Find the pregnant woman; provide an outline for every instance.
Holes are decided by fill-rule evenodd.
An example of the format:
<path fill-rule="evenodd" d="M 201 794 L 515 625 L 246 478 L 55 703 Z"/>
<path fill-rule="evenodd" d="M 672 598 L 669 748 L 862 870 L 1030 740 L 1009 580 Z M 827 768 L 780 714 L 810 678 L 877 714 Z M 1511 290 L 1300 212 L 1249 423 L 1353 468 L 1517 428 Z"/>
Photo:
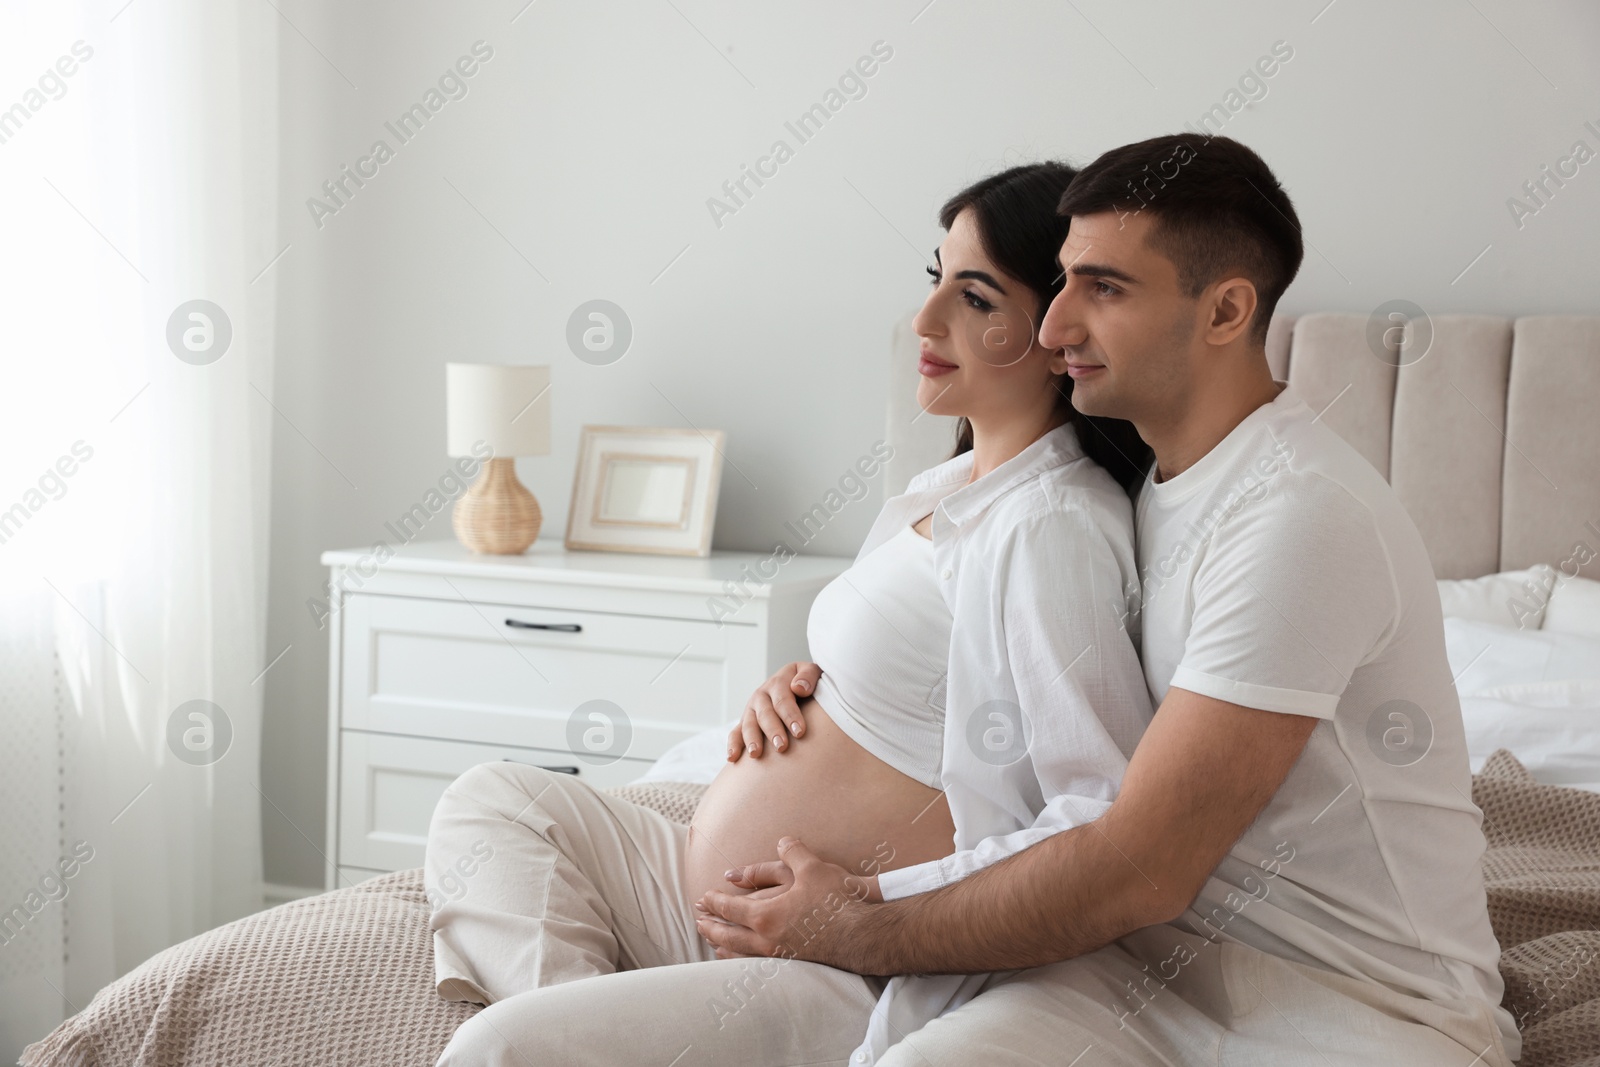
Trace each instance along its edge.
<path fill-rule="evenodd" d="M 951 678 L 962 695 L 1005 697 L 981 724 L 986 729 L 1026 733 L 1014 694 L 1032 678 L 981 692 L 985 674 L 1035 672 L 1041 664 L 1008 662 L 1010 650 L 1032 647 L 1083 648 L 1098 636 L 1051 595 L 1103 588 L 1120 617 L 1134 577 L 1131 512 L 1125 489 L 1138 485 L 1148 451 L 1127 422 L 1084 417 L 1072 407 L 1067 355 L 1035 345 L 1036 324 L 1061 285 L 1057 256 L 1068 226 L 1053 208 L 1074 173 L 1058 163 L 1019 167 L 987 179 L 950 199 L 939 219 L 949 232 L 929 270 L 933 289 L 912 325 L 920 338 L 918 400 L 923 411 L 960 416 L 956 454 L 886 503 L 852 566 L 819 593 L 808 617 L 807 642 L 821 674 L 792 665 L 756 693 L 729 738 L 729 760 L 700 803 L 690 829 L 684 868 L 687 899 L 695 902 L 706 890 L 743 891 L 723 878 L 728 869 L 775 857 L 780 836 L 797 836 L 823 859 L 865 876 L 950 855 L 955 831 L 940 772 L 945 739 L 945 702 Z M 970 559 L 963 563 L 982 575 L 952 582 L 949 541 L 999 543 L 992 528 L 1046 507 L 1090 513 L 1108 550 L 1101 555 L 1025 545 L 1032 559 L 1100 560 L 1104 574 L 1015 573 L 1021 561 Z M 1103 707 L 1028 707 L 1027 714 L 1096 715 L 1125 757 L 1150 716 L 1131 641 L 1119 634 L 1122 648 L 1102 651 L 1095 661 Z M 983 632 L 1009 588 L 1011 597 L 1038 597 L 1036 609 L 1004 604 L 1002 625 L 1024 631 L 1003 636 Z M 1043 538 L 1075 536 L 1071 521 L 1033 526 Z M 1083 757 L 1119 762 L 1109 745 Z"/>
<path fill-rule="evenodd" d="M 866 875 L 952 855 L 955 841 L 1015 833 L 1033 823 L 1046 789 L 1108 803 L 1151 712 L 1143 676 L 1126 627 L 1137 592 L 1130 493 L 1150 455 L 1128 423 L 1083 417 L 1069 404 L 1074 368 L 1063 351 L 1038 347 L 1035 326 L 1061 285 L 1057 259 L 1068 225 L 1054 208 L 1075 172 L 1061 163 L 1020 166 L 979 182 L 945 204 L 930 294 L 913 324 L 920 342 L 918 402 L 928 412 L 960 416 L 955 454 L 885 504 L 853 565 L 818 595 L 807 623 L 815 693 L 789 700 L 792 665 L 757 691 L 730 741 L 729 761 L 707 791 L 689 828 L 563 775 L 509 762 L 476 766 L 448 788 L 430 824 L 426 864 L 439 995 L 493 1005 L 459 1029 L 440 1063 L 558 1062 L 581 1013 L 626 1014 L 654 1055 L 681 1036 L 705 1057 L 717 1041 L 731 1062 L 785 1062 L 817 1052 L 816 1038 L 755 1011 L 731 1023 L 715 952 L 696 932 L 691 905 L 707 889 L 737 890 L 724 875 L 730 868 L 774 858 L 779 836 L 796 835 L 821 857 Z M 780 979 L 793 987 L 764 1001 L 776 1012 L 860 1010 L 858 1029 L 839 1035 L 845 1055 L 858 1042 L 881 983 L 816 964 L 794 964 Z M 985 782 L 943 780 L 943 753 L 967 744 L 992 776 L 992 796 L 1032 795 L 1032 811 L 985 801 Z M 584 1032 L 586 1062 L 644 1062 L 634 1039 L 616 1027 Z M 1043 730 L 1071 738 L 1069 766 L 1030 767 L 1028 738 Z M 968 821 L 959 828 L 946 794 Z M 708 1035 L 690 1019 L 716 1023 Z"/>

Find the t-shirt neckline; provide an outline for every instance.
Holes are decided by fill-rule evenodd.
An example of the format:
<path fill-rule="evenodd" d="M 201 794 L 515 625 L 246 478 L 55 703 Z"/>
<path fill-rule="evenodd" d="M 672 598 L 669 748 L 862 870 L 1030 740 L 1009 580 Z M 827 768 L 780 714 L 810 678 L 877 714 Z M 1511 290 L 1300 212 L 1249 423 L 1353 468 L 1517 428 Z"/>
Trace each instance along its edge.
<path fill-rule="evenodd" d="M 1252 411 L 1209 451 L 1179 474 L 1160 482 L 1154 480 L 1156 466 L 1153 462 L 1144 489 L 1162 503 L 1171 503 L 1183 498 L 1208 483 L 1237 456 L 1260 425 L 1272 417 L 1288 411 L 1302 402 L 1299 395 L 1288 382 L 1274 379 L 1280 388 L 1276 396 Z"/>

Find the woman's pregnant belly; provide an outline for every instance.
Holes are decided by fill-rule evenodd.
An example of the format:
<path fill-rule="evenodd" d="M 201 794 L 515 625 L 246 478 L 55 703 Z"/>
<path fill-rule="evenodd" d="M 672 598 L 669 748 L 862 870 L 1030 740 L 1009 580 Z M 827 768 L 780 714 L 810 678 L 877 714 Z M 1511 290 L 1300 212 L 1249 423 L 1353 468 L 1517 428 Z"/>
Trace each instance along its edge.
<path fill-rule="evenodd" d="M 684 866 L 685 890 L 690 904 L 710 889 L 743 894 L 723 877 L 728 868 L 777 858 L 776 843 L 784 835 L 797 837 L 822 858 L 864 876 L 940 858 L 953 852 L 954 829 L 943 793 L 905 775 L 875 757 L 840 730 L 813 697 L 799 703 L 807 730 L 781 754 L 768 742 L 759 761 L 746 754 L 722 769 L 704 796 L 691 823 Z"/>

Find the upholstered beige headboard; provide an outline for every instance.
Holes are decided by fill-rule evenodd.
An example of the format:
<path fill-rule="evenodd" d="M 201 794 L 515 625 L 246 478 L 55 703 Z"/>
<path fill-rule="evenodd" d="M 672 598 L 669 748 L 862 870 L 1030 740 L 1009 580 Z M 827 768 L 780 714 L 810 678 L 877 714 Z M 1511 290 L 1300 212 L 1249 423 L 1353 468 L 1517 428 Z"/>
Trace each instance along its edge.
<path fill-rule="evenodd" d="M 1544 562 L 1600 580 L 1600 316 L 1539 316 L 1516 319 L 1473 315 L 1434 316 L 1431 342 L 1419 359 L 1420 338 L 1413 337 L 1404 360 L 1393 348 L 1381 359 L 1369 343 L 1370 318 L 1363 315 L 1328 313 L 1274 318 L 1266 347 L 1276 378 L 1290 380 L 1324 420 L 1387 477 L 1420 530 L 1439 578 L 1472 577 Z M 915 402 L 917 341 L 908 317 L 896 327 L 892 350 L 887 438 L 896 453 L 887 466 L 886 495 L 900 492 L 912 475 L 950 456 L 955 419 L 923 413 Z M 1385 346 L 1384 330 L 1376 330 L 1378 347 Z"/>

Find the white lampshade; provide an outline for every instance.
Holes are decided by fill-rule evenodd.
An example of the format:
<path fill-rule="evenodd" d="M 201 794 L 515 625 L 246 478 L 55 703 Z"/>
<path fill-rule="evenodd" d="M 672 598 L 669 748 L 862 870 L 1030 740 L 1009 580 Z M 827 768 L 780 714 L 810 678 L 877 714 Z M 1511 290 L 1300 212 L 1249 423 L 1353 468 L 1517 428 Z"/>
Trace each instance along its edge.
<path fill-rule="evenodd" d="M 447 455 L 454 457 L 474 456 L 473 445 L 480 441 L 486 443 L 496 457 L 550 455 L 550 367 L 544 366 L 467 363 L 446 363 L 447 418 Z"/>

